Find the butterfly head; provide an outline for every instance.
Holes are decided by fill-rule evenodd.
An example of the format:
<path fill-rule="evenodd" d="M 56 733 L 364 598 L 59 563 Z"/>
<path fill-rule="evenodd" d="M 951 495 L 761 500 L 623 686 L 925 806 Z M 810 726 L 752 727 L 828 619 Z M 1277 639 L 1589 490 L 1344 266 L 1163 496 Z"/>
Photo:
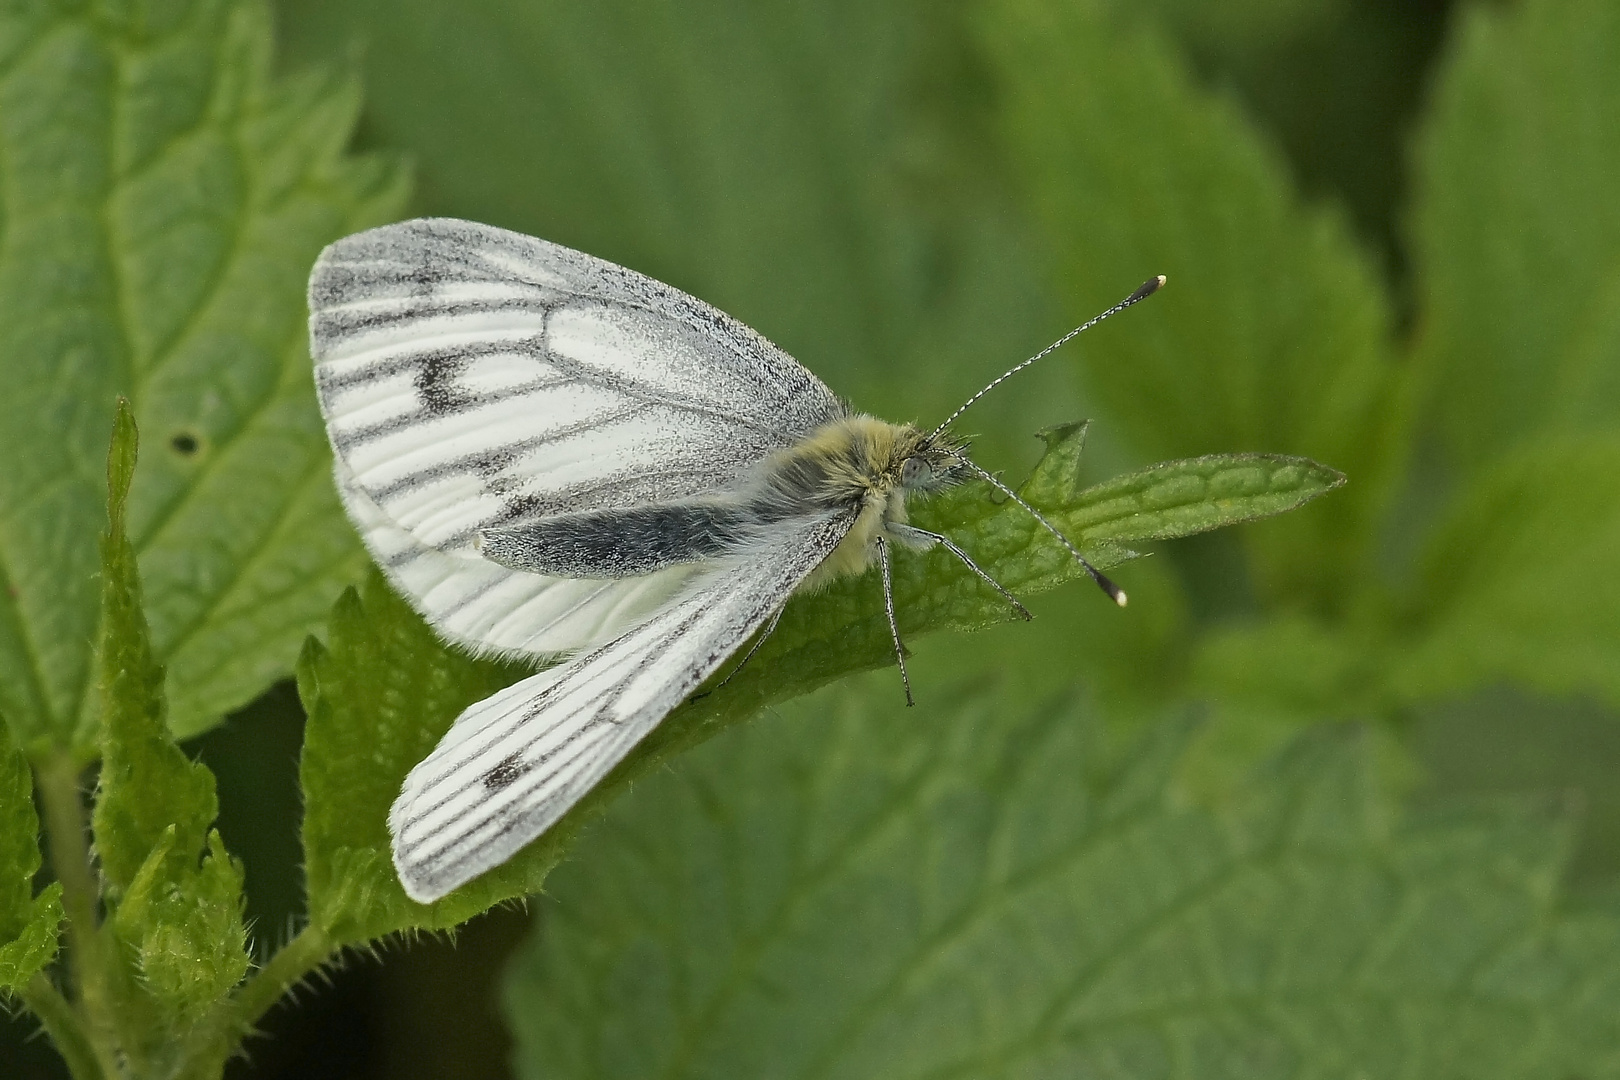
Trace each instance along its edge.
<path fill-rule="evenodd" d="M 959 484 L 968 477 L 967 443 L 943 431 L 930 434 L 921 434 L 915 445 L 903 459 L 900 466 L 900 486 L 908 492 L 921 495 L 931 494 Z"/>

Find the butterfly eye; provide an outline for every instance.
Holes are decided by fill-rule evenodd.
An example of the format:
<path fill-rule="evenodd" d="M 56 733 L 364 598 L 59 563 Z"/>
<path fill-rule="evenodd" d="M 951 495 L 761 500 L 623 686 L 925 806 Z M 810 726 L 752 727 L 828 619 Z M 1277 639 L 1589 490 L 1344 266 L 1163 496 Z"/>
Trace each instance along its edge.
<path fill-rule="evenodd" d="M 924 458 L 917 456 L 906 458 L 902 466 L 901 473 L 901 482 L 903 487 L 912 488 L 929 483 L 934 478 L 934 469 Z"/>

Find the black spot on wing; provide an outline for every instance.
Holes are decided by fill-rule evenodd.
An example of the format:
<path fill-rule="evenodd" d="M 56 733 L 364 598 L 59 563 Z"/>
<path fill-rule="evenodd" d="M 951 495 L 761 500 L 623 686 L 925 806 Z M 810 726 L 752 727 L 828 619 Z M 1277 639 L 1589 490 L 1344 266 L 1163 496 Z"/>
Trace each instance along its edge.
<path fill-rule="evenodd" d="M 508 787 L 533 767 L 522 761 L 519 754 L 514 752 L 489 770 L 482 778 L 485 787 L 493 792 Z"/>
<path fill-rule="evenodd" d="M 414 376 L 413 382 L 423 411 L 430 416 L 437 416 L 468 406 L 474 397 L 455 381 L 465 372 L 466 362 L 464 358 L 454 354 L 442 353 L 424 359 Z"/>

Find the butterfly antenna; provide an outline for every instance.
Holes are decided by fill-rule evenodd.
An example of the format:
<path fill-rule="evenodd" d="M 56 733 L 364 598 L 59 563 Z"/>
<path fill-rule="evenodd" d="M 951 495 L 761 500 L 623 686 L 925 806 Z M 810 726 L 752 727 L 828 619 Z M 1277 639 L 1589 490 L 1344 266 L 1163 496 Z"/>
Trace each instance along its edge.
<path fill-rule="evenodd" d="M 1128 599 L 1127 594 L 1115 583 L 1091 564 L 1068 538 L 1012 489 L 1003 483 L 999 479 L 970 460 L 964 459 L 964 464 L 973 472 L 999 490 L 1026 511 L 1067 549 L 1102 590 L 1120 607 L 1126 606 Z"/>
<path fill-rule="evenodd" d="M 973 404 L 1009 377 L 1039 361 L 1084 331 L 1150 296 L 1166 283 L 1167 279 L 1163 274 L 1148 280 L 1126 298 L 1089 320 L 1071 330 L 1036 354 L 1010 369 L 992 381 L 971 397 L 934 430 L 930 438 L 937 438 L 961 415 Z"/>

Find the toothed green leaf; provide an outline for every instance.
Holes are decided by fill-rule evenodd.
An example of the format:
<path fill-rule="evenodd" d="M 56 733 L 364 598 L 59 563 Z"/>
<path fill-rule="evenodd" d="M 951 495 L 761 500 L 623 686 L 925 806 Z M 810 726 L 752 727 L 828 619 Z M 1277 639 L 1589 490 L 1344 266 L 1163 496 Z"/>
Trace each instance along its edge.
<path fill-rule="evenodd" d="M 120 901 L 112 923 L 117 939 L 127 947 L 139 985 L 156 1002 L 171 1030 L 184 1030 L 237 985 L 251 967 L 243 918 L 242 865 L 227 853 L 217 831 L 210 831 L 200 864 L 197 853 L 177 850 L 181 832 L 172 825 L 162 836 Z"/>
<path fill-rule="evenodd" d="M 163 844 L 180 861 L 201 851 L 217 810 L 213 776 L 202 764 L 191 762 L 175 744 L 165 722 L 164 673 L 151 650 L 134 547 L 126 536 L 128 495 L 135 469 L 138 435 L 128 406 L 120 401 L 108 460 L 107 531 L 102 540 L 102 621 L 98 641 L 102 764 L 93 821 L 96 850 L 106 888 L 114 901 L 130 887 L 153 851 Z"/>
<path fill-rule="evenodd" d="M 60 884 L 52 883 L 30 902 L 26 916 L 14 933 L 0 938 L 0 988 L 0 992 L 21 989 L 37 974 L 48 966 L 56 955 L 63 914 Z"/>
<path fill-rule="evenodd" d="M 137 462 L 138 434 L 128 404 L 120 399 L 107 463 L 107 531 L 102 540 L 102 620 L 97 646 L 100 698 L 102 764 L 92 822 L 116 959 L 134 978 L 118 983 L 120 994 L 140 993 L 147 1000 L 120 1005 L 129 1016 L 154 1005 L 162 1022 L 125 1024 L 123 1038 L 138 1040 L 143 1050 L 162 1049 L 241 979 L 249 967 L 242 913 L 242 873 L 211 828 L 218 809 L 214 778 L 205 765 L 187 759 L 166 726 L 163 667 L 154 660 L 142 607 L 142 590 L 134 547 L 126 536 L 128 497 Z"/>
<path fill-rule="evenodd" d="M 360 942 L 412 927 L 453 927 L 508 896 L 538 891 L 545 872 L 516 860 L 427 908 L 404 896 L 390 861 L 387 814 L 407 771 L 427 753 L 460 710 L 516 679 L 516 670 L 450 652 L 374 571 L 361 592 L 346 591 L 331 612 L 325 645 L 310 637 L 298 665 L 298 687 L 307 717 L 299 771 L 304 804 L 302 836 L 308 907 L 312 921 L 338 943 Z"/>
<path fill-rule="evenodd" d="M 306 814 L 303 840 L 311 911 L 318 924 L 340 941 L 360 940 L 407 928 L 451 926 L 505 898 L 535 892 L 582 825 L 631 782 L 682 749 L 778 700 L 806 691 L 842 675 L 893 662 L 893 651 L 876 574 L 870 573 L 794 601 L 751 663 L 726 685 L 677 709 L 580 805 L 518 857 L 429 907 L 406 899 L 391 866 L 386 818 L 405 775 L 428 752 L 462 709 L 515 679 L 514 669 L 472 661 L 445 649 L 417 616 L 374 575 L 363 595 L 347 594 L 334 611 L 325 647 L 311 640 L 300 665 L 300 690 L 308 715 L 302 769 Z M 1074 490 L 1080 431 L 1074 427 L 1052 435 L 1048 451 L 1023 491 L 1102 568 L 1121 560 L 1133 542 L 1183 535 L 1288 510 L 1337 486 L 1343 479 L 1332 470 L 1301 459 L 1249 455 L 1167 463 L 1084 490 Z M 945 531 L 1013 593 L 1034 593 L 1085 575 L 1065 548 L 1012 501 L 993 502 L 988 486 L 974 483 L 916 507 L 913 517 L 923 527 Z M 902 633 L 971 628 L 1012 617 L 1009 604 L 952 558 L 938 552 L 896 559 L 894 592 Z M 1111 606 L 1097 601 L 1095 619 L 1113 617 Z"/>
<path fill-rule="evenodd" d="M 53 883 L 35 897 L 33 882 L 41 863 L 38 819 L 34 804 L 32 775 L 25 757 L 12 741 L 7 724 L 0 718 L 0 992 L 21 988 L 54 958 L 62 912 L 59 885 Z"/>
<path fill-rule="evenodd" d="M 0 156 L 7 174 L 0 205 L 6 240 L 0 255 L 0 357 L 8 382 L 0 402 L 0 674 L 0 704 L 19 741 L 92 754 L 96 733 L 93 644 L 98 616 L 96 536 L 104 503 L 98 470 L 116 397 L 128 396 L 149 437 L 147 458 L 129 501 L 129 531 L 147 583 L 153 652 L 169 669 L 172 726 L 183 735 L 200 731 L 289 671 L 303 637 L 364 563 L 332 490 L 325 442 L 310 383 L 303 296 L 307 270 L 323 243 L 385 218 L 400 204 L 397 169 L 343 155 L 358 102 L 355 86 L 323 77 L 272 78 L 267 11 L 259 0 L 152 0 L 137 4 L 40 0 L 0 13 Z"/>
<path fill-rule="evenodd" d="M 1285 522 L 1244 532 L 1264 598 L 1329 605 L 1339 602 L 1363 559 L 1405 429 L 1398 373 L 1387 346 L 1389 312 L 1372 268 L 1336 216 L 1302 206 L 1283 164 L 1255 127 L 1227 101 L 1197 90 L 1175 55 L 1136 21 L 1108 17 L 1107 5 L 1031 0 L 994 0 L 977 11 L 976 24 L 994 76 L 998 115 L 1012 162 L 1052 253 L 1069 317 L 1077 321 L 1107 307 L 1154 273 L 1169 276 L 1163 292 L 1067 346 L 1112 421 L 1142 460 L 1241 450 L 1305 454 L 1341 469 L 1355 481 L 1344 495 Z"/>
<path fill-rule="evenodd" d="M 1237 807 L 1219 816 L 1188 806 L 1175 789 L 1188 726 L 1173 723 L 1125 754 L 1108 749 L 1095 718 L 1068 706 L 1010 715 L 987 693 L 931 710 L 872 705 L 872 694 L 827 693 L 716 740 L 672 771 L 645 779 L 550 881 L 541 927 L 510 972 L 506 997 L 521 1077 L 1069 1077 L 1498 1077 L 1610 1075 L 1620 1052 L 1620 918 L 1562 912 L 1557 887 L 1567 847 L 1563 823 L 1525 807 L 1407 818 L 1381 793 L 1361 742 L 1341 731 L 1307 740 L 1249 783 Z"/>

